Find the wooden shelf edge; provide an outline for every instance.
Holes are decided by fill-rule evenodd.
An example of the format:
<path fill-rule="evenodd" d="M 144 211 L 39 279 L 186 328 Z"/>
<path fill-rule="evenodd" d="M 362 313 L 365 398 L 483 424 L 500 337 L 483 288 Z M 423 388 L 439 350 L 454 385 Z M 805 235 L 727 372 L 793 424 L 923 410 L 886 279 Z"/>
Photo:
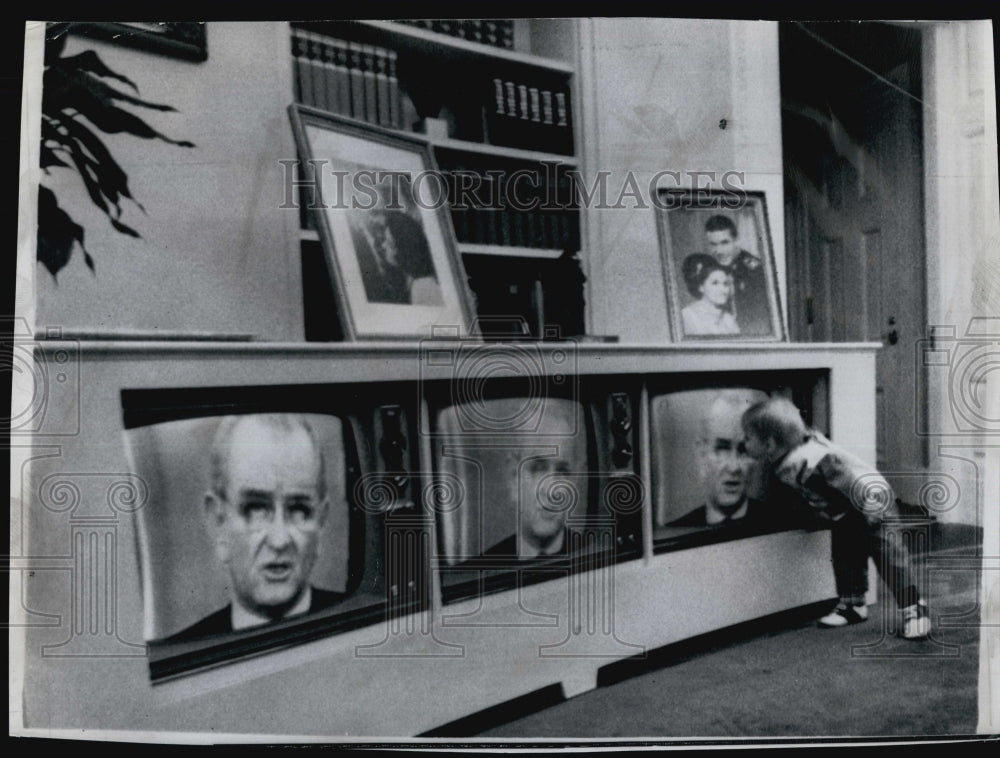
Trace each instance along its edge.
<path fill-rule="evenodd" d="M 468 243 L 458 243 L 458 249 L 461 254 L 469 254 L 546 259 L 556 259 L 562 256 L 564 251 L 560 249 L 539 248 L 520 246 L 510 246 Z"/>
<path fill-rule="evenodd" d="M 487 155 L 536 162 L 550 162 L 573 166 L 577 166 L 577 160 L 575 155 L 560 154 L 521 148 L 515 148 L 448 138 L 446 139 L 430 139 L 431 144 L 436 148 Z"/>
<path fill-rule="evenodd" d="M 357 20 L 352 23 L 370 30 L 381 32 L 402 41 L 409 41 L 419 44 L 429 44 L 460 53 L 530 67 L 568 76 L 574 73 L 573 65 L 554 59 L 504 48 L 495 47 L 432 31 L 381 20 Z"/>

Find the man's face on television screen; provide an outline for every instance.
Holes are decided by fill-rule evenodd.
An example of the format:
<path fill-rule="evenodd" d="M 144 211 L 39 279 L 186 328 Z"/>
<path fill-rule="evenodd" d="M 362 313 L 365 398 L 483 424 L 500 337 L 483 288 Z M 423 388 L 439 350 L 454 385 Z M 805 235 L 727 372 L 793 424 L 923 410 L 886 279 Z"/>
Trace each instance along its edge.
<path fill-rule="evenodd" d="M 281 618 L 292 608 L 305 591 L 317 554 L 318 532 L 325 518 L 327 505 L 321 494 L 321 463 L 310 434 L 299 426 L 279 430 L 248 417 L 234 427 L 229 453 L 228 485 L 223 502 L 217 504 L 219 529 L 218 542 L 220 557 L 228 567 L 235 599 L 249 611 L 275 619 Z"/>
<path fill-rule="evenodd" d="M 552 539 L 563 531 L 570 508 L 575 501 L 582 497 L 584 493 L 577 493 L 575 498 L 570 488 L 575 485 L 569 478 L 571 467 L 569 462 L 561 457 L 532 458 L 522 466 L 520 476 L 520 493 L 519 507 L 520 529 L 522 537 L 542 543 Z"/>
<path fill-rule="evenodd" d="M 700 462 L 702 476 L 705 481 L 708 501 L 719 508 L 731 508 L 740 504 L 747 495 L 748 479 L 752 462 L 743 445 L 743 437 L 738 410 L 724 403 L 715 403 L 710 409 L 704 428 L 705 435 L 701 441 Z"/>

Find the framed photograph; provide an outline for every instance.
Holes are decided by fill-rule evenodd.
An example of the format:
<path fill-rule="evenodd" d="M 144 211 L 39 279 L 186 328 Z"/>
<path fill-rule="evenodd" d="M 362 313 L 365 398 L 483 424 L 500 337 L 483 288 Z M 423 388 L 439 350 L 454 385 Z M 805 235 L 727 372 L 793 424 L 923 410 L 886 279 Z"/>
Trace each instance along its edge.
<path fill-rule="evenodd" d="M 305 177 L 319 189 L 317 198 L 304 191 L 302 201 L 314 216 L 328 265 L 346 340 L 430 338 L 434 327 L 457 329 L 458 336 L 469 336 L 472 325 L 472 299 L 457 248 L 445 190 L 428 143 L 293 104 L 290 113 Z"/>
<path fill-rule="evenodd" d="M 198 62 L 207 60 L 208 55 L 205 23 L 201 22 L 78 22 L 70 25 L 69 31 L 135 48 L 169 56 Z"/>
<path fill-rule="evenodd" d="M 658 195 L 658 230 L 673 341 L 717 340 L 724 341 L 783 341 L 786 337 L 776 278 L 774 255 L 767 219 L 764 192 L 662 189 Z"/>

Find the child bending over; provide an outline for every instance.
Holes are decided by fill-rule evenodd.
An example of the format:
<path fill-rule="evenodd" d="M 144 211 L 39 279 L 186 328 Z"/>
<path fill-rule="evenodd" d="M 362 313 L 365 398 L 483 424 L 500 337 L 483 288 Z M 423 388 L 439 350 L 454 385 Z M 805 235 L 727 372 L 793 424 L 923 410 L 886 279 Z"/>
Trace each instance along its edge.
<path fill-rule="evenodd" d="M 907 550 L 901 541 L 888 539 L 883 523 L 899 515 L 894 494 L 884 477 L 875 469 L 857 457 L 836 446 L 819 433 L 806 427 L 796 406 L 784 398 L 774 397 L 750 406 L 741 417 L 747 454 L 769 465 L 777 479 L 799 492 L 819 515 L 831 521 L 832 559 L 839 602 L 835 609 L 819 621 L 821 626 L 838 627 L 867 620 L 865 597 L 868 587 L 868 559 L 871 555 L 902 612 L 904 620 L 903 636 L 909 640 L 928 637 L 930 626 L 926 605 L 920 598 L 914 570 Z"/>

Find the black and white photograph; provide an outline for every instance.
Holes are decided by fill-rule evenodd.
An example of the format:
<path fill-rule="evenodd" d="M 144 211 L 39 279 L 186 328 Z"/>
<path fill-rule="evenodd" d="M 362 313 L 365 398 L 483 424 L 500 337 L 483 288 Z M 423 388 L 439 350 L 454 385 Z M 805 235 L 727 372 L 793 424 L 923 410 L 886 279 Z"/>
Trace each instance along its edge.
<path fill-rule="evenodd" d="M 382 132 L 367 133 L 356 125 L 324 114 L 292 108 L 291 112 L 300 153 L 315 165 L 313 177 L 319 188 L 316 209 L 328 264 L 333 274 L 344 323 L 355 339 L 420 337 L 429 335 L 434 325 L 459 326 L 463 335 L 469 335 L 470 322 L 467 289 L 456 254 L 446 208 L 439 204 L 440 182 L 423 203 L 413 190 L 425 184 L 434 163 L 423 147 Z"/>
<path fill-rule="evenodd" d="M 719 192 L 661 192 L 659 217 L 665 281 L 668 290 L 672 330 L 678 340 L 724 338 L 730 340 L 782 340 L 784 329 L 778 298 L 771 241 L 767 228 L 766 202 L 763 193 L 745 193 L 742 197 Z"/>
<path fill-rule="evenodd" d="M 756 6 L 720 17 L 551 15 L 397 18 L 376 3 L 347 18 L 288 3 L 264 18 L 76 19 L 48 10 L 8 25 L 1 86 L 9 176 L 19 189 L 3 353 L 11 416 L 2 433 L 10 470 L 9 735 L 26 740 L 190 744 L 247 744 L 466 750 L 872 747 L 918 742 L 948 750 L 1000 736 L 1000 317 L 1000 198 L 993 20 L 958 3 L 918 22 L 870 8 L 871 18 L 781 19 Z"/>

